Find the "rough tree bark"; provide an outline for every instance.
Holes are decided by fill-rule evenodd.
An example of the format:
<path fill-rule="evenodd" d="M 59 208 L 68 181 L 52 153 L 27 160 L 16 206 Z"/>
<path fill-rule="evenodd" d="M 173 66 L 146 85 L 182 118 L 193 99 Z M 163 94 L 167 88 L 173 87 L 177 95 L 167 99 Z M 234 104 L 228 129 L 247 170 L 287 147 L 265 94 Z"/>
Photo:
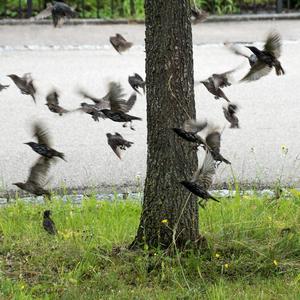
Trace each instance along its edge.
<path fill-rule="evenodd" d="M 192 245 L 202 240 L 199 234 L 198 221 L 198 206 L 196 200 L 179 182 L 187 178 L 190 179 L 197 166 L 197 157 L 195 149 L 175 135 L 171 128 L 181 126 L 186 119 L 195 117 L 192 38 L 190 16 L 190 0 L 145 0 L 146 43 L 146 65 L 148 138 L 147 173 L 145 183 L 143 209 L 137 235 L 131 246 L 137 247 L 145 243 L 150 247 L 156 247 L 167 248 L 176 243 L 176 247 L 181 248 Z"/>

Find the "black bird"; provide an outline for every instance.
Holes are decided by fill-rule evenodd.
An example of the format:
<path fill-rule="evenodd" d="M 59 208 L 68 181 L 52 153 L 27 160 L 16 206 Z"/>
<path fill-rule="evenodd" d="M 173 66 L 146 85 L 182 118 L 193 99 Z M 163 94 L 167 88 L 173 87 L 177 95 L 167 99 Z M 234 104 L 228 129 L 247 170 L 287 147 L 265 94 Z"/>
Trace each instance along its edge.
<path fill-rule="evenodd" d="M 249 63 L 251 67 L 256 63 L 257 59 L 256 55 L 252 53 L 250 55 L 243 52 L 242 48 L 237 45 L 230 44 L 226 42 L 223 44 L 231 51 L 235 54 L 247 58 Z"/>
<path fill-rule="evenodd" d="M 207 150 L 204 161 L 201 167 L 195 173 L 191 181 L 181 181 L 180 183 L 184 186 L 191 192 L 201 198 L 205 200 L 211 199 L 215 201 L 220 202 L 215 198 L 207 191 L 210 187 L 212 183 L 213 177 L 215 174 L 215 163 L 213 158 L 210 152 L 208 151 Z"/>
<path fill-rule="evenodd" d="M 226 100 L 227 102 L 231 102 L 230 101 L 220 87 L 221 86 L 216 86 L 215 83 L 214 79 L 211 77 L 210 77 L 204 81 L 200 81 L 206 88 L 210 93 L 214 95 L 216 100 L 220 98 L 222 98 Z"/>
<path fill-rule="evenodd" d="M 102 119 L 106 118 L 106 117 L 100 110 L 97 106 L 93 104 L 89 104 L 84 102 L 81 103 L 81 108 L 76 109 L 87 114 L 91 115 L 94 121 L 98 121 L 99 123 L 99 118 L 103 118 Z"/>
<path fill-rule="evenodd" d="M 4 89 L 8 88 L 10 86 L 8 85 L 4 85 L 0 84 L 0 92 Z"/>
<path fill-rule="evenodd" d="M 49 159 L 45 157 L 40 157 L 31 168 L 29 172 L 29 175 L 27 181 L 23 183 L 21 182 L 13 183 L 13 185 L 15 185 L 21 189 L 33 194 L 39 196 L 45 195 L 49 197 L 51 196 L 49 191 L 45 189 L 44 188 L 47 182 L 46 181 L 46 177 L 49 171 L 50 167 L 50 159 Z"/>
<path fill-rule="evenodd" d="M 191 8 L 191 12 L 192 20 L 193 24 L 196 24 L 204 22 L 208 17 L 210 15 L 205 11 L 196 7 L 197 6 L 192 6 Z"/>
<path fill-rule="evenodd" d="M 223 162 L 227 164 L 231 164 L 231 162 L 226 159 L 222 156 L 220 152 L 221 140 L 221 134 L 219 130 L 219 128 L 217 128 L 212 125 L 209 126 L 208 132 L 205 139 L 207 146 L 208 144 L 208 149 L 212 155 L 215 161 L 220 162 L 220 163 Z"/>
<path fill-rule="evenodd" d="M 132 109 L 136 101 L 136 93 L 132 94 L 127 101 L 123 100 L 122 97 L 124 96 L 123 91 L 121 85 L 115 82 L 109 82 L 109 92 L 106 97 L 110 104 L 110 109 L 101 109 L 100 111 L 108 118 L 116 122 L 122 122 L 124 123 L 123 127 L 126 127 L 128 122 L 130 122 L 130 127 L 133 131 L 132 120 L 142 120 L 141 118 L 126 114 Z"/>
<path fill-rule="evenodd" d="M 125 140 L 120 134 L 116 132 L 115 135 L 113 135 L 109 133 L 106 134 L 107 138 L 107 141 L 109 145 L 118 157 L 120 160 L 121 158 L 121 150 L 127 150 L 125 149 L 131 147 L 132 143 L 133 144 L 135 143 Z"/>
<path fill-rule="evenodd" d="M 51 11 L 53 22 L 54 27 L 61 26 L 62 26 L 63 23 L 65 18 L 71 18 L 76 16 L 76 13 L 73 8 L 72 8 L 65 3 L 61 2 L 57 2 L 53 1 L 54 4 Z"/>
<path fill-rule="evenodd" d="M 110 37 L 110 42 L 117 52 L 120 54 L 125 51 L 132 47 L 133 43 L 127 41 L 121 34 L 118 33 L 114 36 Z"/>
<path fill-rule="evenodd" d="M 51 218 L 51 211 L 49 210 L 45 210 L 43 214 L 43 227 L 49 234 L 56 235 L 57 233 L 56 227 L 54 222 Z"/>
<path fill-rule="evenodd" d="M 26 143 L 25 144 L 29 145 L 34 151 L 43 156 L 50 159 L 54 157 L 59 157 L 64 160 L 65 160 L 64 155 L 63 153 L 59 152 L 52 148 L 51 149 L 51 144 L 50 137 L 46 129 L 41 124 L 35 123 L 33 127 L 34 137 L 36 137 L 38 141 L 38 143 L 34 142 L 30 142 Z"/>
<path fill-rule="evenodd" d="M 200 137 L 197 133 L 203 130 L 207 125 L 208 124 L 206 120 L 204 121 L 196 121 L 191 119 L 184 122 L 183 129 L 179 128 L 172 128 L 173 131 L 179 136 L 189 142 L 196 143 L 197 147 L 201 145 L 205 145 L 206 144 L 202 137 Z"/>
<path fill-rule="evenodd" d="M 134 76 L 130 76 L 128 77 L 128 81 L 131 86 L 134 90 L 140 94 L 138 88 L 142 88 L 143 90 L 144 95 L 145 93 L 145 87 L 146 83 L 139 74 L 135 73 L 134 72 Z"/>
<path fill-rule="evenodd" d="M 14 74 L 6 75 L 11 78 L 15 84 L 20 90 L 22 94 L 26 95 L 30 95 L 33 99 L 33 100 L 36 104 L 35 93 L 36 93 L 36 89 L 34 85 L 33 84 L 33 80 L 30 73 L 26 73 L 21 77 L 20 77 Z"/>
<path fill-rule="evenodd" d="M 223 109 L 224 115 L 226 119 L 230 124 L 230 128 L 239 128 L 239 120 L 237 116 L 236 115 L 237 110 L 238 112 L 238 107 L 236 104 L 232 103 L 228 103 Z"/>
<path fill-rule="evenodd" d="M 59 105 L 59 94 L 56 92 L 58 91 L 52 90 L 46 97 L 47 104 L 46 102 L 46 104 L 51 112 L 59 114 L 61 117 L 64 113 L 68 113 L 69 111 L 63 108 Z"/>
<path fill-rule="evenodd" d="M 247 46 L 255 55 L 257 57 L 257 61 L 253 64 L 250 70 L 241 81 L 252 81 L 257 80 L 266 75 L 270 73 L 274 66 L 277 76 L 285 74 L 285 72 L 280 63 L 278 59 L 281 54 L 281 38 L 278 33 L 273 31 L 268 36 L 264 46 L 264 50 L 260 50 L 253 46 Z"/>

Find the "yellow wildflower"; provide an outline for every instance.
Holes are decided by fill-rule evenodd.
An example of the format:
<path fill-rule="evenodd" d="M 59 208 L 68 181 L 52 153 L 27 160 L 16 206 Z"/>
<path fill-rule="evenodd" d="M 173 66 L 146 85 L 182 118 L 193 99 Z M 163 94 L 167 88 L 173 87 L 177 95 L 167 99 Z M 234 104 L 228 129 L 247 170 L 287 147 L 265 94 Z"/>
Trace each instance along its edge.
<path fill-rule="evenodd" d="M 163 219 L 161 222 L 161 223 L 166 224 L 168 224 L 168 220 L 167 219 Z"/>
<path fill-rule="evenodd" d="M 220 254 L 216 253 L 215 256 L 217 258 L 221 257 L 220 256 Z"/>
<path fill-rule="evenodd" d="M 278 264 L 277 260 L 273 260 L 274 265 L 277 266 L 278 266 Z"/>
<path fill-rule="evenodd" d="M 227 263 L 224 265 L 225 269 L 228 269 L 229 268 L 229 264 Z"/>

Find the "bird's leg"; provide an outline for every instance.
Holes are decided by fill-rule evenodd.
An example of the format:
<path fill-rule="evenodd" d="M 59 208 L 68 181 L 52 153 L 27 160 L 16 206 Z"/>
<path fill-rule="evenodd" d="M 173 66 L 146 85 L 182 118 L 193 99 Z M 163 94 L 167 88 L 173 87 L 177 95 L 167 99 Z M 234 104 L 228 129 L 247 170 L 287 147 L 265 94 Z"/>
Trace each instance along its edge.
<path fill-rule="evenodd" d="M 135 130 L 132 124 L 132 122 L 130 122 L 130 128 L 131 130 Z"/>
<path fill-rule="evenodd" d="M 123 125 L 124 128 L 127 127 L 127 123 L 126 121 Z"/>

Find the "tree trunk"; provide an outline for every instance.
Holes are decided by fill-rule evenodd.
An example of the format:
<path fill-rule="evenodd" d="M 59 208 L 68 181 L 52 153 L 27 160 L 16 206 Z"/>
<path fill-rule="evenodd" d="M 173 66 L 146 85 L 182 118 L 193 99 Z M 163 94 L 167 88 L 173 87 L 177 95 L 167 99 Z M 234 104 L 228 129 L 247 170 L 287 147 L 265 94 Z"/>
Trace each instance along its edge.
<path fill-rule="evenodd" d="M 192 37 L 190 17 L 190 0 L 145 0 L 146 46 L 147 115 L 148 142 L 147 171 L 144 192 L 143 209 L 137 235 L 131 246 L 132 248 L 140 246 L 146 243 L 149 247 L 160 247 L 165 249 L 176 243 L 176 247 L 182 249 L 201 241 L 199 232 L 197 199 L 186 190 L 179 182 L 186 179 L 190 179 L 197 166 L 197 158 L 196 149 L 175 135 L 171 128 L 181 126 L 187 118 L 195 118 Z"/>

